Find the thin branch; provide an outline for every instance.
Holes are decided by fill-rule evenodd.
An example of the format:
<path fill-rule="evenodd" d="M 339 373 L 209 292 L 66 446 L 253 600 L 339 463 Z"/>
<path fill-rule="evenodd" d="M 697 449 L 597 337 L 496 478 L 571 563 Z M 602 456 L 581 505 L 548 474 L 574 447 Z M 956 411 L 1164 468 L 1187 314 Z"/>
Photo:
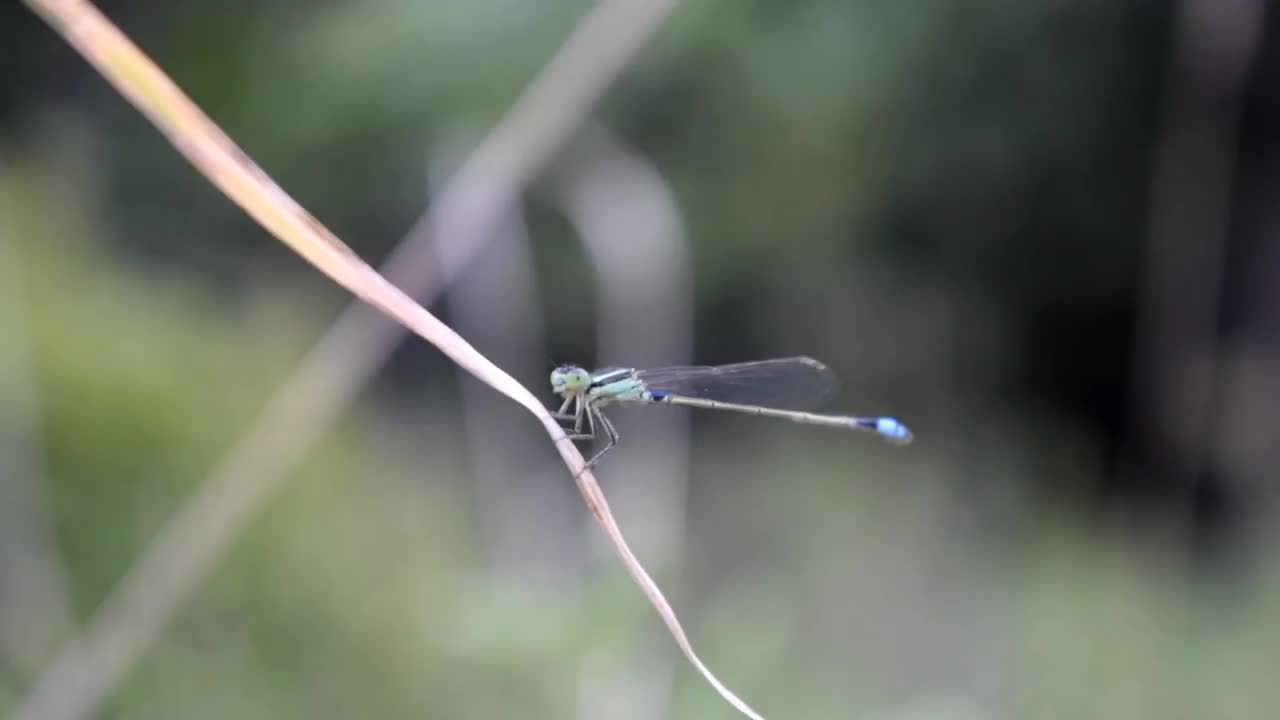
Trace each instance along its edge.
<path fill-rule="evenodd" d="M 629 571 L 659 613 L 682 651 L 724 698 L 748 717 L 760 717 L 713 676 L 694 652 L 671 607 L 629 549 L 580 453 L 535 396 L 367 264 L 288 196 L 109 21 L 84 0 L 26 0 L 44 18 L 167 136 L 191 163 L 259 223 L 340 285 L 436 346 L 469 372 L 525 407 L 541 421 L 576 480 L 584 498 Z M 172 517 L 92 618 L 86 632 L 67 646 L 15 716 L 21 718 L 81 718 L 90 714 L 115 687 L 205 577 L 251 515 L 281 486 L 283 473 L 317 435 L 320 423 L 274 424 L 320 411 L 334 416 L 359 385 L 332 388 L 320 381 L 338 374 L 345 354 L 330 350 L 337 326 L 305 361 L 303 370 L 275 395 L 249 437 L 229 454 L 190 501 Z M 574 125 L 556 125 L 553 119 L 578 121 L 646 36 L 670 10 L 672 2 L 616 0 L 599 4 L 511 113 L 511 121 L 527 122 L 528 137 L 544 141 L 527 156 L 508 153 L 523 143 L 510 122 L 497 128 L 491 154 L 478 153 L 464 169 L 426 226 L 443 240 L 457 234 L 473 243 L 491 215 L 478 211 L 467 212 L 465 189 L 475 182 L 489 211 L 506 206 Z M 539 114 L 533 102 L 542 93 L 563 113 Z M 468 253 L 459 239 L 458 252 L 441 270 L 451 274 Z M 580 66 L 576 54 L 599 53 Z M 364 360 L 366 368 L 376 368 L 377 360 Z M 563 73 L 564 86 L 551 81 Z"/>
<path fill-rule="evenodd" d="M 584 556 L 580 506 L 554 484 L 564 471 L 556 459 L 531 468 L 527 459 L 540 450 L 544 439 L 519 416 L 510 412 L 508 402 L 459 370 L 460 405 L 473 493 L 477 494 L 492 575 L 516 579 L 523 589 L 545 594 L 543 601 L 558 602 L 580 589 L 581 560 Z M 472 246 L 484 248 L 447 284 L 450 323 L 518 377 L 544 377 L 546 349 L 542 308 L 538 300 L 533 251 L 521 205 L 513 204 L 503 218 Z M 447 179 L 476 146 L 458 134 L 433 148 L 427 174 L 430 197 L 438 197 Z"/>
<path fill-rule="evenodd" d="M 605 363 L 620 362 L 632 366 L 690 365 L 693 346 L 691 257 L 683 221 L 668 182 L 647 159 L 602 127 L 592 125 L 580 133 L 555 174 L 554 199 L 573 225 L 591 263 L 598 302 L 597 357 Z M 690 448 L 688 412 L 678 411 L 657 417 L 635 416 L 627 434 L 647 451 L 642 455 L 621 447 L 610 456 L 610 473 L 620 479 L 615 494 L 624 493 L 622 503 L 646 522 L 631 531 L 632 542 L 655 564 L 677 571 L 682 552 Z M 666 653 L 654 658 L 651 646 L 643 657 L 627 662 L 590 663 L 583 676 L 593 678 L 580 702 L 579 717 L 601 717 L 608 706 L 615 718 L 662 716 L 661 704 L 669 704 L 674 665 Z M 634 699 L 626 709 L 618 708 L 612 699 L 620 692 Z"/>

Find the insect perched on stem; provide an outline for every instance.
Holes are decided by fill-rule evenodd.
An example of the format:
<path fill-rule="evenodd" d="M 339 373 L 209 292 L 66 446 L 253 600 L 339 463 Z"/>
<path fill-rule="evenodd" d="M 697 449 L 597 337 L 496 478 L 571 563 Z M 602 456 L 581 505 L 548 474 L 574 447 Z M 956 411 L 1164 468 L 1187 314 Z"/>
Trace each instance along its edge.
<path fill-rule="evenodd" d="M 784 419 L 799 423 L 871 432 L 899 445 L 909 443 L 913 436 L 906 426 L 892 417 L 882 416 L 867 417 L 817 414 L 794 409 L 815 405 L 830 395 L 835 385 L 834 375 L 825 365 L 809 357 L 791 357 L 718 366 L 671 367 L 642 370 L 623 368 L 604 368 L 591 372 L 572 364 L 558 367 L 550 375 L 552 390 L 564 399 L 556 417 L 573 423 L 573 432 L 568 436 L 574 440 L 593 440 L 599 431 L 605 432 L 608 444 L 587 462 L 592 466 L 617 444 L 620 434 L 600 409 L 608 405 L 618 403 L 652 404 L 657 403 L 698 408 L 730 411 Z"/>

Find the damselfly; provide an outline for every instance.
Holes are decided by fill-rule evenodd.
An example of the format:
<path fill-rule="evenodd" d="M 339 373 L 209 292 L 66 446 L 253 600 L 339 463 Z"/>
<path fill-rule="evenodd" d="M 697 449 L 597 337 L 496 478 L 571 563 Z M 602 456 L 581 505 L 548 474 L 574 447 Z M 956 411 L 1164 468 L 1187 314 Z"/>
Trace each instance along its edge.
<path fill-rule="evenodd" d="M 618 443 L 619 433 L 600 409 L 614 403 L 650 404 L 654 403 L 737 412 L 784 419 L 800 423 L 850 429 L 874 433 L 896 444 L 911 442 L 912 434 L 899 420 L 885 416 L 868 417 L 816 414 L 800 410 L 820 403 L 831 394 L 835 386 L 834 374 L 822 363 L 807 357 L 793 357 L 718 366 L 671 367 L 643 370 L 623 368 L 603 368 L 590 373 L 579 366 L 566 365 L 558 367 L 550 374 L 552 390 L 564 399 L 556 416 L 563 421 L 573 421 L 572 440 L 590 440 L 602 429 L 607 439 L 607 445 L 588 461 L 588 466 L 595 464 Z"/>

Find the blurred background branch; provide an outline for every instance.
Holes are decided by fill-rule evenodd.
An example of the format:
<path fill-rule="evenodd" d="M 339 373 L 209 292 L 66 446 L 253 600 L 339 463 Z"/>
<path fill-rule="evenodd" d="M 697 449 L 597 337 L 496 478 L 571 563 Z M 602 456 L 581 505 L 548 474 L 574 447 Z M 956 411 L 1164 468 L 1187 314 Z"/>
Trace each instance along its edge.
<path fill-rule="evenodd" d="M 1171 526 L 1194 529 L 1196 494 L 1219 492 L 1212 486 L 1230 481 L 1219 472 L 1215 449 L 1221 441 L 1221 348 L 1223 311 L 1229 287 L 1227 259 L 1230 243 L 1245 87 L 1263 34 L 1264 4 L 1182 0 L 1174 18 L 1162 112 L 1154 144 L 1147 239 L 1142 252 L 1133 381 L 1136 458 L 1141 476 L 1158 480 L 1177 496 L 1177 512 L 1187 514 Z"/>
<path fill-rule="evenodd" d="M 14 227 L 0 227 L 0 398 L 4 399 L 0 406 L 0 656 L 21 675 L 34 675 L 46 661 L 53 648 L 71 634 L 73 619 L 68 576 L 56 546 L 44 493 L 48 486 L 43 465 L 42 421 L 39 397 L 35 389 L 29 329 L 25 325 L 24 299 L 21 290 L 22 266 L 14 245 Z M 9 222 L 19 195 L 12 186 L 13 175 L 5 172 L 5 159 L 0 155 L 0 224 Z"/>

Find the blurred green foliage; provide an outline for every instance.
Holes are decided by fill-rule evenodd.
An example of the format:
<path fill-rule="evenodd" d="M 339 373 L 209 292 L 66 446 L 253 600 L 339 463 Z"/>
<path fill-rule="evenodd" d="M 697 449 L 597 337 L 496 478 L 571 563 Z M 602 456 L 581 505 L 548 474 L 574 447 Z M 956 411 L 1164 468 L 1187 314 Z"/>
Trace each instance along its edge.
<path fill-rule="evenodd" d="M 1280 700 L 1268 669 L 1280 665 L 1280 574 L 1224 582 L 1191 573 L 1174 541 L 1156 551 L 1079 508 L 1104 471 L 1105 430 L 1083 417 L 1081 396 L 1113 394 L 1093 355 L 1062 350 L 1123 327 L 1145 187 L 1147 143 L 1166 19 L 1163 10 L 1141 2 L 1024 3 L 754 2 L 686 3 L 608 98 L 599 114 L 659 167 L 679 199 L 693 249 L 700 361 L 813 352 L 852 377 L 847 396 L 922 419 L 927 440 L 906 453 L 728 419 L 699 421 L 683 568 L 656 567 L 708 663 L 751 702 L 776 717 L 1264 717 Z M 242 217 L 103 85 L 31 68 L 28 79 L 55 89 L 15 112 L 1 137 L 5 221 L 0 241 L 21 270 L 17 296 L 36 373 L 44 492 L 78 619 L 87 618 L 158 528 L 237 437 L 345 299 Z M 395 410 L 370 400 L 331 433 L 110 703 L 108 718 L 569 717 L 594 678 L 625 670 L 636 647 L 665 659 L 674 654 L 655 617 L 610 558 L 551 598 L 488 572 L 449 376 L 431 372 Z M 115 9 L 123 26 L 289 191 L 368 258 L 380 258 L 423 209 L 428 155 L 439 133 L 491 126 L 590 4 L 582 1 L 133 3 Z M 553 356 L 588 356 L 592 331 L 582 289 L 569 274 L 544 278 Z M 572 243 L 563 218 L 535 191 L 531 219 L 539 270 L 554 271 Z M 730 717 L 730 711 L 677 660 L 673 717 Z M 0 709 L 16 701 L 35 678 L 0 657 Z M 1041 378 L 1037 355 L 1072 367 Z M 1067 308 L 1095 322 L 1048 323 Z M 585 527 L 545 529 L 592 539 Z"/>

